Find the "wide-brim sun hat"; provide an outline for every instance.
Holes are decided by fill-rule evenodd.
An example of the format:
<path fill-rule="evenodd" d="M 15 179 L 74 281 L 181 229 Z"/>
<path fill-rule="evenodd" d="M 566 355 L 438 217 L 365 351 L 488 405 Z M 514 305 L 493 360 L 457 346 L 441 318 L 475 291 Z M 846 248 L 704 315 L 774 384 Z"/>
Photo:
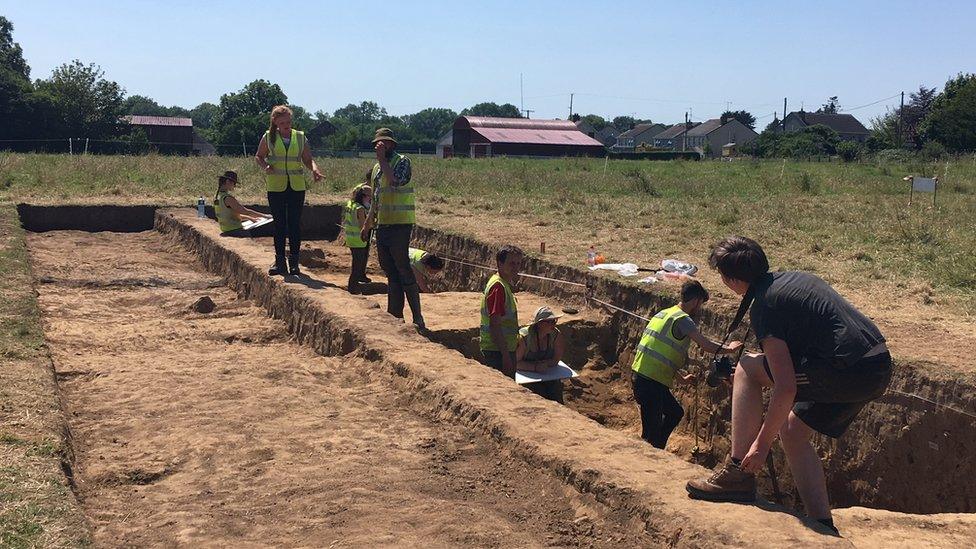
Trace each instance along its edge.
<path fill-rule="evenodd" d="M 555 321 L 563 315 L 557 315 L 547 306 L 542 306 L 536 310 L 532 320 L 531 325 L 534 325 L 544 321 L 551 320 Z"/>

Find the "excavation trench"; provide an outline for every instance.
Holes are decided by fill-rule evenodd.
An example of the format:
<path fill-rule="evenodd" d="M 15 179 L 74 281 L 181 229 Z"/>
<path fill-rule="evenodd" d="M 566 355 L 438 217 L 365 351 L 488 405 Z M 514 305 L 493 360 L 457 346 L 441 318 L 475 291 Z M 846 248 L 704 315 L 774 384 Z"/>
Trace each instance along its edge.
<path fill-rule="evenodd" d="M 973 382 L 963 376 L 936 375 L 931 365 L 899 363 L 893 387 L 909 397 L 892 394 L 867 408 L 841 442 L 818 441 L 825 457 L 835 506 L 862 505 L 917 513 L 972 512 L 975 508 L 972 463 L 966 459 L 976 438 L 972 421 L 948 408 L 925 406 L 921 397 L 961 409 L 972 409 Z M 631 347 L 643 326 L 626 316 L 586 308 L 578 287 L 549 281 L 521 279 L 521 312 L 538 304 L 572 305 L 582 313 L 568 316 L 561 322 L 572 343 L 566 360 L 581 371 L 581 377 L 566 384 L 566 406 L 634 440 L 640 424 L 630 396 L 629 369 Z M 266 262 L 268 242 L 223 244 L 233 252 L 212 245 L 212 228 L 183 211 L 174 213 L 154 212 L 156 227 L 197 254 L 209 270 L 218 274 L 242 298 L 254 298 L 275 317 L 284 319 L 288 330 L 323 355 L 357 355 L 366 360 L 385 360 L 387 339 L 366 346 L 355 326 L 314 311 L 317 302 L 269 287 L 258 270 L 241 262 Z M 646 511 L 638 492 L 619 492 L 628 482 L 606 482 L 613 474 L 598 470 L 581 475 L 569 463 L 553 462 L 538 446 L 515 443 L 515 454 L 528 463 L 548 467 L 572 486 L 617 509 L 630 508 L 633 518 L 644 522 L 647 531 L 665 535 L 677 532 L 676 544 L 692 543 L 693 532 L 709 532 L 712 517 L 675 511 L 670 515 Z M 476 267 L 450 264 L 436 294 L 423 297 L 432 340 L 460 355 L 455 361 L 476 357 L 478 293 L 489 273 Z M 678 394 L 688 412 L 669 449 L 685 458 L 708 466 L 727 454 L 728 392 L 701 387 Z M 394 363 L 395 384 L 406 384 L 405 403 L 429 416 L 477 427 L 505 446 L 513 435 L 498 423 L 500 415 L 455 399 L 429 381 L 417 381 L 413 365 Z M 344 285 L 349 253 L 327 240 L 336 236 L 337 207 L 311 208 L 306 214 L 319 229 L 309 228 L 305 235 L 323 240 L 309 242 L 301 257 L 315 284 L 302 283 L 312 289 L 338 290 Z M 491 263 L 492 248 L 475 240 L 417 227 L 414 245 L 483 266 Z M 596 296 L 627 309 L 644 312 L 671 304 L 668 298 L 600 277 L 595 283 Z M 530 257 L 525 272 L 582 284 L 585 273 Z M 43 217 L 59 215 L 57 209 L 20 208 L 25 226 L 44 227 L 52 223 Z M 723 314 L 705 312 L 699 324 L 714 337 L 728 320 Z M 364 297 L 366 316 L 385 317 L 379 310 L 382 294 Z M 777 468 L 788 505 L 792 486 L 780 457 Z M 647 464 L 657 463 L 659 455 L 639 443 L 633 447 Z M 632 443 L 609 443 L 623 466 Z M 453 360 L 437 353 L 437 365 Z M 526 397 L 543 406 L 542 399 L 525 392 Z M 63 287 L 80 287 L 64 276 Z M 547 438 L 553 448 L 565 441 Z M 708 540 L 722 543 L 722 534 L 717 534 Z M 382 279 L 372 265 L 373 280 Z M 414 347 L 397 342 L 396 349 Z M 670 461 L 668 467 L 684 470 Z M 692 519 L 694 527 L 682 525 Z"/>

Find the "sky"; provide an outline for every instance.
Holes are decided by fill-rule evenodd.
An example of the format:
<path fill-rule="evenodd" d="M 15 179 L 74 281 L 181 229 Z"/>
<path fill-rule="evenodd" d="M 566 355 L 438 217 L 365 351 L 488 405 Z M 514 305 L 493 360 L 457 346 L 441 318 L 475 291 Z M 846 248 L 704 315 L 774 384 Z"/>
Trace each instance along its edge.
<path fill-rule="evenodd" d="M 280 84 L 291 104 L 325 112 L 370 99 L 397 116 L 432 106 L 458 110 L 486 100 L 532 109 L 531 118 L 567 118 L 572 94 L 573 112 L 606 116 L 628 115 L 657 122 L 679 122 L 687 111 L 695 121 L 718 117 L 727 107 L 749 110 L 764 126 L 788 99 L 788 110 L 814 110 L 832 96 L 864 123 L 898 104 L 898 93 L 942 85 L 958 72 L 976 72 L 976 2 L 857 1 L 732 2 L 540 1 L 425 2 L 239 1 L 131 0 L 71 2 L 0 0 L 0 14 L 10 19 L 34 78 L 47 78 L 56 66 L 74 59 L 97 64 L 130 95 L 147 95 L 161 104 L 191 108 L 203 102 L 218 103 L 220 96 L 261 78 Z"/>

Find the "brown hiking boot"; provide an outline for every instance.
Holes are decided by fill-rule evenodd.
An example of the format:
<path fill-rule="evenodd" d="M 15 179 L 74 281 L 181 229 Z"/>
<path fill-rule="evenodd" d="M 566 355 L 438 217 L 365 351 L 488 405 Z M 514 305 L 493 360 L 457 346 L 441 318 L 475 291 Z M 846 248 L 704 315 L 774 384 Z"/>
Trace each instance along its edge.
<path fill-rule="evenodd" d="M 691 498 L 696 499 L 721 502 L 753 502 L 756 498 L 756 483 L 754 474 L 744 472 L 729 459 L 722 468 L 716 472 L 708 479 L 694 480 L 688 482 L 686 488 Z"/>

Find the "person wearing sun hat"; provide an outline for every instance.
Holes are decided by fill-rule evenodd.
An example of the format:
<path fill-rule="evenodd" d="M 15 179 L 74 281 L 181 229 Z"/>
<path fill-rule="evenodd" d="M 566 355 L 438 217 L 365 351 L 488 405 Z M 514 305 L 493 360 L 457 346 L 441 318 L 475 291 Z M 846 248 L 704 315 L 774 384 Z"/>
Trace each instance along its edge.
<path fill-rule="evenodd" d="M 238 237 L 251 237 L 250 233 L 243 228 L 242 221 L 247 220 L 257 221 L 266 217 L 266 214 L 244 207 L 231 193 L 239 182 L 237 173 L 229 170 L 218 176 L 218 187 L 214 197 L 213 207 L 221 232 L 221 236 Z"/>
<path fill-rule="evenodd" d="M 404 300 L 409 304 L 414 324 L 421 330 L 426 329 L 421 310 L 420 291 L 409 259 L 409 247 L 415 220 L 414 186 L 411 177 L 411 165 L 408 158 L 396 152 L 397 142 L 390 128 L 378 128 L 373 141 L 377 160 L 371 172 L 374 196 L 362 233 L 364 239 L 372 228 L 376 227 L 376 247 L 378 260 L 388 280 L 388 299 L 387 312 L 396 318 L 403 318 Z"/>
<path fill-rule="evenodd" d="M 557 321 L 562 315 L 556 315 L 548 306 L 542 306 L 537 309 L 530 324 L 520 329 L 516 352 L 516 358 L 517 370 L 541 372 L 557 364 L 562 359 L 565 348 L 565 336 L 556 328 Z M 526 387 L 543 397 L 560 403 L 564 402 L 562 380 L 551 380 L 528 384 Z"/>

